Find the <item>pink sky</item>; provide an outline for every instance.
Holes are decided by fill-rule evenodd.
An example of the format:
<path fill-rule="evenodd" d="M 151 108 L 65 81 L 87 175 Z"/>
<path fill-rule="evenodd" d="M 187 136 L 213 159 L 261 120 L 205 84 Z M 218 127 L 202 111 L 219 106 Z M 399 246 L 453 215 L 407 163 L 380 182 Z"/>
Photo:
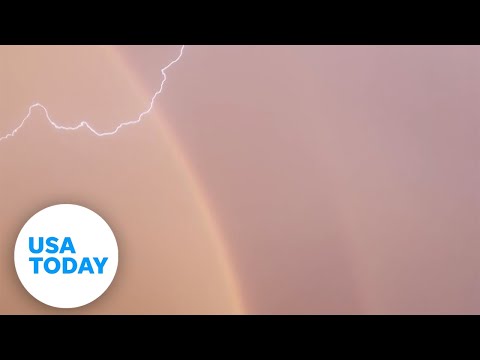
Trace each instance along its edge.
<path fill-rule="evenodd" d="M 155 106 L 156 113 L 138 126 L 122 130 L 117 137 L 98 139 L 85 132 L 66 134 L 50 129 L 40 114 L 16 137 L 0 144 L 0 197 L 0 224 L 6 245 L 1 252 L 0 282 L 6 291 L 0 291 L 0 313 L 56 312 L 30 299 L 16 279 L 10 252 L 21 226 L 35 211 L 57 202 L 75 202 L 89 207 L 106 217 L 120 238 L 120 252 L 127 255 L 111 289 L 99 301 L 77 312 L 228 313 L 240 310 L 249 313 L 480 313 L 480 224 L 479 110 L 480 86 L 480 46 L 187 46 L 183 60 L 170 70 L 166 89 Z M 0 94 L 0 136 L 13 129 L 33 101 L 46 102 L 57 118 L 73 125 L 87 118 L 105 130 L 140 113 L 161 81 L 160 68 L 177 54 L 179 46 L 155 47 L 130 46 L 117 49 L 90 47 L 44 49 L 0 47 Z"/>

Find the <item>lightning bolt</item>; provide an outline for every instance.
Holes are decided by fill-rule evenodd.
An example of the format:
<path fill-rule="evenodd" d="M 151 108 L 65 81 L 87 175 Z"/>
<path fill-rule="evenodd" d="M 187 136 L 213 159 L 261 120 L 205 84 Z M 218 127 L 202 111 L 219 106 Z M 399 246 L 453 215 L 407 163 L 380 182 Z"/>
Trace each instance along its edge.
<path fill-rule="evenodd" d="M 141 122 L 145 116 L 149 114 L 152 111 L 156 98 L 162 93 L 167 77 L 166 73 L 169 68 L 178 62 L 182 58 L 185 46 L 186 45 L 182 45 L 178 56 L 167 65 L 161 69 L 162 79 L 159 89 L 154 93 L 146 110 L 139 114 L 137 118 L 133 120 L 119 124 L 114 130 L 106 132 L 100 132 L 94 129 L 88 122 L 84 121 L 73 127 L 67 127 L 59 125 L 53 120 L 45 106 L 39 103 L 35 103 L 29 107 L 28 113 L 19 125 L 10 133 L 0 138 L 0 142 L 16 135 L 18 131 L 20 131 L 31 116 L 33 110 L 37 108 L 41 109 L 44 113 L 49 123 L 57 130 L 72 131 L 78 130 L 82 128 L 86 128 L 92 132 L 95 135 L 99 137 L 115 135 L 121 128 L 137 124 Z"/>

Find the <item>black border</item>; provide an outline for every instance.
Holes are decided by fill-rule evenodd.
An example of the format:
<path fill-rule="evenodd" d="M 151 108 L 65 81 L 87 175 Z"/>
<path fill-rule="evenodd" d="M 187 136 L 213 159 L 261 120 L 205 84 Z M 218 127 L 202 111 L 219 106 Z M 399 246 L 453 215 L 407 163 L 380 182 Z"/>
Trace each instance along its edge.
<path fill-rule="evenodd" d="M 356 358 L 377 353 L 385 357 L 398 357 L 401 353 L 415 358 L 424 347 L 429 358 L 437 351 L 444 357 L 448 356 L 445 352 L 449 347 L 453 347 L 456 359 L 461 351 L 468 351 L 468 344 L 475 345 L 478 316 L 465 316 L 407 315 L 403 316 L 381 315 L 371 316 L 309 315 L 172 315 L 3 315 L 0 319 L 4 329 L 19 340 L 23 333 L 25 342 L 53 342 L 61 345 L 69 344 L 69 350 L 93 349 L 98 344 L 117 352 L 127 346 L 135 345 L 137 339 L 155 349 L 164 357 L 173 349 L 177 351 L 201 351 L 216 352 L 229 357 L 238 357 L 239 353 L 247 351 L 248 356 L 258 358 L 257 350 L 264 348 L 280 354 L 283 359 L 289 356 L 284 351 L 292 349 L 294 358 L 299 358 L 304 351 L 317 357 L 336 356 Z M 9 329 L 19 329 L 15 333 Z"/>
<path fill-rule="evenodd" d="M 209 4 L 202 2 L 164 2 L 158 3 L 97 3 L 94 7 L 75 2 L 65 10 L 65 4 L 19 4 L 20 9 L 11 8 L 4 15 L 5 21 L 0 22 L 0 44 L 106 44 L 110 45 L 127 44 L 220 44 L 373 44 L 377 45 L 394 44 L 480 44 L 480 32 L 477 25 L 477 13 L 472 2 L 471 8 L 465 7 L 455 8 L 450 4 L 416 4 L 410 8 L 404 3 L 387 3 L 343 2 L 332 3 L 322 2 L 310 2 L 308 6 L 300 3 L 274 3 L 270 4 L 228 3 Z"/>

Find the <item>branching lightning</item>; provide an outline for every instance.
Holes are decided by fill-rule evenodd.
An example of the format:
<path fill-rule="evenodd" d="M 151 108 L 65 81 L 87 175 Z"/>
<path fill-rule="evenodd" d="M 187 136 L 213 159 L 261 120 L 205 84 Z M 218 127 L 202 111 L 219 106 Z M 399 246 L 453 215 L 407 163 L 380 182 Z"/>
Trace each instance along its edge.
<path fill-rule="evenodd" d="M 60 125 L 53 120 L 45 106 L 39 103 L 35 103 L 29 107 L 28 113 L 19 125 L 10 133 L 0 138 L 0 142 L 16 135 L 19 130 L 23 128 L 25 124 L 30 117 L 33 110 L 37 108 L 43 111 L 49 123 L 57 130 L 74 131 L 82 128 L 86 128 L 92 132 L 95 135 L 99 137 L 115 135 L 121 128 L 140 123 L 146 115 L 148 115 L 152 110 L 156 99 L 162 92 L 167 78 L 166 71 L 175 64 L 182 58 L 185 46 L 186 45 L 182 45 L 178 56 L 166 66 L 161 69 L 162 79 L 159 89 L 154 94 L 147 109 L 141 113 L 139 115 L 136 119 L 126 122 L 120 123 L 114 130 L 106 132 L 100 132 L 94 129 L 88 122 L 84 121 L 73 127 L 66 127 Z"/>

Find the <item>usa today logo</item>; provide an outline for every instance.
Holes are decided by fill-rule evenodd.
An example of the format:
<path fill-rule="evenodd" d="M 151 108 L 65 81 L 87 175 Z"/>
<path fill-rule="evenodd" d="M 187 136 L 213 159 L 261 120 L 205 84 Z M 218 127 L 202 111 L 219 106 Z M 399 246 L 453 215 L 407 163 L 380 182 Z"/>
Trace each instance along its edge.
<path fill-rule="evenodd" d="M 106 222 L 96 213 L 84 207 L 68 204 L 62 204 L 49 207 L 39 212 L 29 219 L 20 232 L 15 246 L 14 255 L 15 266 L 19 279 L 27 291 L 35 298 L 43 303 L 53 307 L 62 308 L 73 308 L 82 306 L 92 302 L 104 293 L 110 285 L 116 273 L 118 262 L 118 249 L 114 234 Z"/>
<path fill-rule="evenodd" d="M 78 274 L 82 274 L 85 270 L 91 274 L 103 274 L 103 269 L 109 257 L 103 257 L 100 261 L 98 257 L 92 258 L 97 268 L 95 270 L 90 257 L 83 257 L 79 266 L 75 258 L 69 257 L 63 257 L 61 260 L 54 256 L 50 256 L 46 258 L 37 256 L 31 256 L 28 261 L 33 262 L 33 270 L 34 274 L 39 274 L 42 262 L 43 264 L 44 271 L 49 274 L 57 274 L 60 270 L 62 274 L 70 274 L 76 272 L 78 266 Z M 44 237 L 39 237 L 37 241 L 34 237 L 29 237 L 29 251 L 33 254 L 38 254 L 42 253 L 45 242 L 46 246 L 45 252 L 49 254 L 63 254 L 67 252 L 74 254 L 76 253 L 71 237 L 65 237 L 60 248 L 57 244 L 58 239 L 54 237 L 50 237 L 44 240 Z M 35 247 L 35 242 L 37 242 L 37 247 Z"/>

